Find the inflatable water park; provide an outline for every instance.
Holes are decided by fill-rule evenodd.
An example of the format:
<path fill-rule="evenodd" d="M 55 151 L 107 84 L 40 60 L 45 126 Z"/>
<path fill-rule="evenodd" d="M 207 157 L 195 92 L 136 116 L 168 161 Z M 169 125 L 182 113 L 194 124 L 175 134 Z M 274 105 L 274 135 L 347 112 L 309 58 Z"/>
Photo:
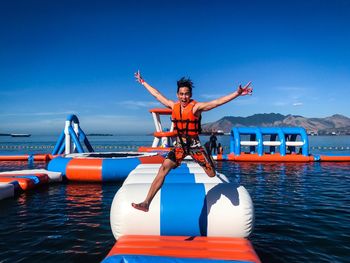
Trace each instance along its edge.
<path fill-rule="evenodd" d="M 92 145 L 84 132 L 76 115 L 68 115 L 65 125 L 51 153 L 44 154 L 6 155 L 0 156 L 0 161 L 13 162 L 42 162 L 47 164 L 45 169 L 9 171 L 0 173 L 0 200 L 17 196 L 24 192 L 49 184 L 73 181 L 84 182 L 124 182 L 115 195 L 110 210 L 110 224 L 116 243 L 102 262 L 261 262 L 248 238 L 254 230 L 254 204 L 246 188 L 238 182 L 232 182 L 223 174 L 219 173 L 214 177 L 208 177 L 202 168 L 190 158 L 186 158 L 182 164 L 167 175 L 163 186 L 154 198 L 148 213 L 134 209 L 130 204 L 136 200 L 142 201 L 145 196 L 176 136 L 173 125 L 168 129 L 164 129 L 160 117 L 170 115 L 171 111 L 167 109 L 151 109 L 155 129 L 152 145 L 140 147 L 136 152 L 95 152 Z M 309 153 L 309 144 L 306 130 L 300 127 L 233 127 L 230 133 L 230 149 L 228 154 L 220 154 L 212 156 L 217 161 L 240 162 L 350 162 L 350 156 L 342 155 L 313 155 Z"/>

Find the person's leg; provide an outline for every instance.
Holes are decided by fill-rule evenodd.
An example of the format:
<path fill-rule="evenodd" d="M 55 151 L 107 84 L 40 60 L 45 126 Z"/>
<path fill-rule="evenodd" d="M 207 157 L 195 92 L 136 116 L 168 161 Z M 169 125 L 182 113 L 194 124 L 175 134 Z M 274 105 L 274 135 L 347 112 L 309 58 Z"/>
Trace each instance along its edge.
<path fill-rule="evenodd" d="M 217 146 L 215 143 L 213 146 L 213 152 L 216 156 L 217 152 Z"/>
<path fill-rule="evenodd" d="M 157 175 L 152 183 L 146 198 L 143 202 L 137 204 L 133 203 L 132 202 L 132 206 L 136 209 L 141 210 L 145 212 L 148 212 L 151 201 L 162 186 L 164 182 L 164 180 L 166 176 L 169 172 L 172 169 L 177 166 L 175 162 L 169 159 L 165 159 L 159 170 Z"/>
<path fill-rule="evenodd" d="M 210 155 L 206 152 L 204 148 L 200 147 L 198 148 L 191 149 L 191 155 L 194 160 L 201 166 L 209 177 L 213 177 L 217 175 L 216 174 L 214 163 Z"/>
<path fill-rule="evenodd" d="M 209 162 L 207 165 L 203 166 L 202 167 L 206 173 L 209 177 L 214 177 L 216 176 L 216 172 L 214 166 L 209 164 Z"/>

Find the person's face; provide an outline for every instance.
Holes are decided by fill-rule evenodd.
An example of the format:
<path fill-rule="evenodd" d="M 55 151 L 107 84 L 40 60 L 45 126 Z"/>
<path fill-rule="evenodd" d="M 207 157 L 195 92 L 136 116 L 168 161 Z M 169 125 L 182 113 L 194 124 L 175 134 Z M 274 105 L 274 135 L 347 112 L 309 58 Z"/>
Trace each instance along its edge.
<path fill-rule="evenodd" d="M 187 106 L 189 103 L 192 95 L 189 88 L 187 87 L 180 87 L 178 92 L 177 95 L 179 101 L 183 107 Z"/>

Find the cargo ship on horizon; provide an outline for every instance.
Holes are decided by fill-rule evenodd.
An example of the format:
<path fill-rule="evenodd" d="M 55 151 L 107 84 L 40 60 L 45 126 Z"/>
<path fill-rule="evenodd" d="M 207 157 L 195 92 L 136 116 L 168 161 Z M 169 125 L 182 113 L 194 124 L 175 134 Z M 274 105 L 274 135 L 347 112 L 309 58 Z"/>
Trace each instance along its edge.
<path fill-rule="evenodd" d="M 32 135 L 30 134 L 21 134 L 13 133 L 9 135 L 12 137 L 29 137 Z"/>

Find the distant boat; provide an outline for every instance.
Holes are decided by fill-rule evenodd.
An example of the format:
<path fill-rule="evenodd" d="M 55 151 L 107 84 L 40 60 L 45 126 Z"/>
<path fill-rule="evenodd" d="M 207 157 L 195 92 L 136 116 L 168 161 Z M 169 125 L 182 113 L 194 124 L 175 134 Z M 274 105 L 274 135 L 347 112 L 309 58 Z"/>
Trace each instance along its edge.
<path fill-rule="evenodd" d="M 224 131 L 222 130 L 218 130 L 217 129 L 216 134 L 220 135 L 224 135 Z"/>
<path fill-rule="evenodd" d="M 11 133 L 11 137 L 29 137 L 32 135 L 30 134 L 17 134 L 13 133 L 12 135 Z"/>
<path fill-rule="evenodd" d="M 217 130 L 219 131 L 202 131 L 201 134 L 204 135 L 213 135 L 211 134 L 218 135 L 225 135 L 225 133 L 221 130 Z"/>

